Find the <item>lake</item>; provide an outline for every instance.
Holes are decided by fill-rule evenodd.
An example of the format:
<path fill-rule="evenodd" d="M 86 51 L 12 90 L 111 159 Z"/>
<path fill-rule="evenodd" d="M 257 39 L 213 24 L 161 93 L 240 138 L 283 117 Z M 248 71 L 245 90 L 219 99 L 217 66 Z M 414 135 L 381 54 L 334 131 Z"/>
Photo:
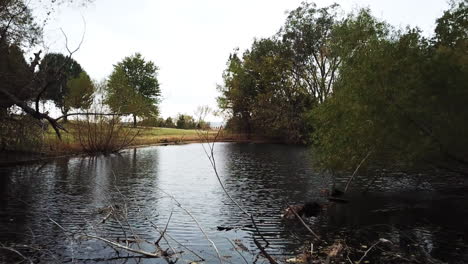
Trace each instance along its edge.
<path fill-rule="evenodd" d="M 35 262 L 54 263 L 168 263 L 163 259 L 141 259 L 122 251 L 118 253 L 103 242 L 87 238 L 82 235 L 94 235 L 114 241 L 127 241 L 130 247 L 139 248 L 131 241 L 134 237 L 154 243 L 160 236 L 155 227 L 163 231 L 167 223 L 167 241 L 160 241 L 161 248 L 180 252 L 178 264 L 199 261 L 199 255 L 209 263 L 219 263 L 216 252 L 201 230 L 215 243 L 225 263 L 244 263 L 244 258 L 250 263 L 269 263 L 259 253 L 253 241 L 254 237 L 264 245 L 262 238 L 256 233 L 249 220 L 228 197 L 221 187 L 201 144 L 147 147 L 127 150 L 118 155 L 91 157 L 60 158 L 48 162 L 0 169 L 0 247 L 13 248 Z M 271 144 L 215 143 L 214 153 L 218 173 L 228 193 L 257 219 L 259 228 L 269 244 L 266 250 L 281 263 L 309 247 L 314 238 L 299 221 L 282 219 L 281 214 L 287 203 L 298 204 L 315 200 L 326 207 L 320 215 L 304 220 L 325 240 L 344 239 L 348 244 L 367 248 L 381 237 L 388 240 L 411 253 L 414 248 L 422 249 L 433 257 L 452 263 L 468 263 L 467 179 L 439 172 L 409 175 L 390 171 L 374 182 L 366 194 L 359 192 L 366 188 L 371 176 L 358 176 L 351 186 L 352 191 L 344 197 L 351 202 L 344 204 L 328 203 L 323 191 L 329 189 L 333 181 L 328 174 L 315 170 L 311 164 L 311 151 L 306 147 Z M 0 250 L 0 262 L 9 263 L 23 259 L 10 250 Z M 154 244 L 140 243 L 140 250 L 154 250 Z M 338 177 L 337 185 L 343 187 L 348 177 Z M 375 249 L 372 254 L 380 254 L 379 249 Z"/>

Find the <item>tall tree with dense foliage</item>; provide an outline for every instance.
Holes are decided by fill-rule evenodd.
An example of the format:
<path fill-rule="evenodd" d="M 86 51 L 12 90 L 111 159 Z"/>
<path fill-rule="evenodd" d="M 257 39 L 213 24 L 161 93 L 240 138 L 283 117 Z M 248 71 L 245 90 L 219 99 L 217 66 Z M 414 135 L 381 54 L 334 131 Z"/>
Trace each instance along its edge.
<path fill-rule="evenodd" d="M 133 121 L 135 128 L 137 123 L 137 117 L 154 117 L 158 115 L 158 105 L 161 93 L 157 76 L 158 67 L 153 62 L 145 60 L 141 54 L 137 53 L 129 57 L 126 57 L 120 62 L 114 66 L 114 70 L 109 78 L 107 86 L 107 95 L 106 102 L 114 112 L 131 114 L 133 117 Z"/>
<path fill-rule="evenodd" d="M 93 103 L 95 88 L 94 84 L 86 72 L 82 71 L 77 78 L 72 79 L 67 82 L 67 86 L 69 90 L 68 94 L 64 97 L 64 103 L 67 107 L 71 108 L 84 109 L 89 109 Z"/>
<path fill-rule="evenodd" d="M 39 67 L 39 73 L 48 84 L 45 88 L 43 99 L 52 100 L 56 106 L 60 109 L 63 115 L 65 116 L 64 121 L 66 122 L 67 118 L 66 117 L 71 108 L 88 108 L 91 103 L 94 90 L 93 85 L 89 77 L 78 62 L 71 58 L 59 53 L 49 53 L 43 59 Z"/>
<path fill-rule="evenodd" d="M 333 84 L 337 76 L 338 68 L 341 62 L 340 54 L 334 48 L 338 47 L 334 44 L 337 40 L 333 30 L 338 22 L 338 17 L 337 13 L 339 6 L 336 4 L 323 8 L 319 8 L 313 3 L 303 2 L 300 7 L 290 12 L 288 16 L 285 24 L 279 33 L 282 39 L 283 43 L 289 47 L 292 64 L 290 69 L 292 77 L 306 89 L 310 96 L 320 103 L 324 102 L 331 94 L 333 90 Z"/>
<path fill-rule="evenodd" d="M 313 134 L 317 159 L 323 167 L 338 170 L 351 170 L 363 159 L 369 155 L 368 163 L 389 166 L 401 166 L 408 167 L 428 164 L 441 168 L 446 168 L 466 174 L 468 167 L 468 141 L 465 136 L 468 132 L 466 103 L 468 99 L 468 61 L 466 33 L 468 26 L 466 14 L 468 10 L 465 4 L 462 2 L 446 12 L 442 18 L 438 19 L 435 37 L 430 40 L 423 38 L 417 29 L 408 29 L 404 32 L 396 32 L 388 29 L 373 31 L 388 33 L 370 38 L 346 60 L 340 70 L 340 76 L 336 84 L 337 90 L 332 98 L 314 110 L 312 115 L 317 128 Z M 358 29 L 353 29 L 350 35 Z"/>
<path fill-rule="evenodd" d="M 337 4 L 324 8 L 318 8 L 313 4 L 303 3 L 300 7 L 290 13 L 284 26 L 275 36 L 265 39 L 255 40 L 250 50 L 245 51 L 240 57 L 236 52 L 230 56 L 227 69 L 224 74 L 224 84 L 218 88 L 221 93 L 218 102 L 221 109 L 229 112 L 232 116 L 228 122 L 228 128 L 249 134 L 253 133 L 259 135 L 276 138 L 293 143 L 306 143 L 311 125 L 306 117 L 310 109 L 326 100 L 331 95 L 339 66 L 341 61 L 339 52 L 335 51 L 333 30 L 339 22 L 337 15 Z"/>

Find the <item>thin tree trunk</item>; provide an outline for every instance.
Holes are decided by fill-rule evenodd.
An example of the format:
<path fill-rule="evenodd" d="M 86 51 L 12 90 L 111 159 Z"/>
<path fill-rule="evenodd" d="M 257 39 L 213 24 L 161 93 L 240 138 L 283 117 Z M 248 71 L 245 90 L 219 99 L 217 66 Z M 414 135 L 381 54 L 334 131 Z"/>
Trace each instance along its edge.
<path fill-rule="evenodd" d="M 133 125 L 135 129 L 137 126 L 137 122 L 136 115 L 133 115 Z"/>

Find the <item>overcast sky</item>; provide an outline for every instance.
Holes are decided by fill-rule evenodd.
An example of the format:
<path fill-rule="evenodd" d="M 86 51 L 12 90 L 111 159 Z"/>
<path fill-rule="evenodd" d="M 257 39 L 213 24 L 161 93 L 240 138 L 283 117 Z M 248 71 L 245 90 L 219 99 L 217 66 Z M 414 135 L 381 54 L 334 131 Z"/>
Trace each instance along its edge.
<path fill-rule="evenodd" d="M 276 33 L 285 21 L 287 11 L 299 7 L 301 0 L 132 0 L 96 0 L 85 7 L 62 7 L 54 13 L 45 30 L 46 42 L 50 51 L 64 51 L 64 39 L 60 32 L 60 27 L 68 34 L 70 48 L 75 48 L 80 39 L 84 29 L 83 16 L 86 22 L 86 31 L 83 45 L 74 57 L 84 68 L 93 79 L 102 80 L 112 72 L 113 65 L 126 56 L 139 52 L 147 59 L 154 61 L 160 69 L 158 77 L 161 85 L 163 100 L 159 108 L 163 117 L 174 116 L 178 113 L 192 114 L 198 105 L 208 105 L 216 109 L 216 84 L 222 84 L 222 73 L 226 66 L 227 58 L 236 46 L 242 50 L 249 48 L 254 38 L 268 37 Z M 407 25 L 420 27 L 426 35 L 431 35 L 435 25 L 435 19 L 441 16 L 443 11 L 449 7 L 446 0 L 343 0 L 339 1 L 317 0 L 319 7 L 338 2 L 346 13 L 361 7 L 370 7 L 374 15 L 397 27 L 403 28 Z M 211 116 L 212 121 L 217 119 Z"/>

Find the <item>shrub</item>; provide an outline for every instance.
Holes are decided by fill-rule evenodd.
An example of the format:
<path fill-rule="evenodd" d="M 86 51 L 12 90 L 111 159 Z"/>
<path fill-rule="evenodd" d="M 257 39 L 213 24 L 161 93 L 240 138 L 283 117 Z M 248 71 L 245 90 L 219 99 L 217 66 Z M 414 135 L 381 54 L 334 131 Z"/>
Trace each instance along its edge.
<path fill-rule="evenodd" d="M 139 132 L 123 126 L 120 121 L 119 117 L 115 115 L 111 116 L 95 115 L 87 115 L 84 120 L 77 120 L 76 125 L 76 129 L 72 130 L 77 134 L 75 136 L 78 140 L 83 150 L 88 153 L 95 154 L 108 154 L 117 152 L 130 145 Z"/>

